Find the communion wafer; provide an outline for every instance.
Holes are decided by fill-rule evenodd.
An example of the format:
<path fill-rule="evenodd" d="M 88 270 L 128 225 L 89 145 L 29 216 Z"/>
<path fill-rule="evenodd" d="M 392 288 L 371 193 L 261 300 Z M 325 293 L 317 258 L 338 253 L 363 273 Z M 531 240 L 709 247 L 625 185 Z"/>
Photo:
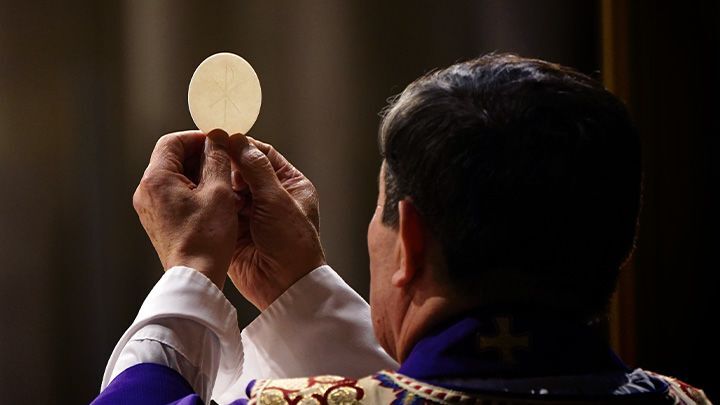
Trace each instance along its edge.
<path fill-rule="evenodd" d="M 222 129 L 230 135 L 239 134 L 247 134 L 257 119 L 261 104 L 261 90 L 259 80 L 251 65 L 244 59 L 237 55 L 230 53 L 217 53 L 204 60 L 195 71 L 190 81 L 188 93 L 188 104 L 193 121 L 201 131 L 208 133 L 214 129 Z"/>

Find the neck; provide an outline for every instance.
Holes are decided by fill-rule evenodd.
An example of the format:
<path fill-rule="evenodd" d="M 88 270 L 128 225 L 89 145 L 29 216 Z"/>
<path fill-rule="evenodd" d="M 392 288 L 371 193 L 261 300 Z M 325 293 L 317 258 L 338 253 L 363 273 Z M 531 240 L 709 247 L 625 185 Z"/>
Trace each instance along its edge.
<path fill-rule="evenodd" d="M 405 312 L 395 336 L 395 358 L 401 363 L 406 359 L 418 341 L 438 325 L 462 312 L 469 310 L 476 306 L 474 303 L 460 303 L 455 299 L 441 291 L 425 293 L 416 290 L 407 303 Z"/>

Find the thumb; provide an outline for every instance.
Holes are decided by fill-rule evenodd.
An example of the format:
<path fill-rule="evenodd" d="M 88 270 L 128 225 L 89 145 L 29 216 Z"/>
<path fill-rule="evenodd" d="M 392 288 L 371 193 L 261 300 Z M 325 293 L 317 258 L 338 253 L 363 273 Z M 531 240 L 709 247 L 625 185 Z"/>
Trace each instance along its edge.
<path fill-rule="evenodd" d="M 249 187 L 252 194 L 256 195 L 265 191 L 283 189 L 280 183 L 274 168 L 267 156 L 244 137 L 237 136 L 232 139 L 233 157 L 239 169 L 242 178 Z M 241 140 L 235 138 L 245 138 Z"/>
<path fill-rule="evenodd" d="M 214 130 L 207 134 L 206 138 L 204 154 L 204 159 L 201 176 L 201 183 L 204 184 L 216 182 L 230 183 L 230 172 L 231 168 L 229 152 L 229 137 L 224 131 L 218 130 Z"/>

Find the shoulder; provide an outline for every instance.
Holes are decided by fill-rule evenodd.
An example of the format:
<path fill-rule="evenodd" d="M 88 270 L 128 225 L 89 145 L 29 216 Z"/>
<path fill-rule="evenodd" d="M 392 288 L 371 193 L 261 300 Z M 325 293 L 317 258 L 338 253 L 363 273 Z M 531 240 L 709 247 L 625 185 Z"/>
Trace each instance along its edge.
<path fill-rule="evenodd" d="M 662 380 L 668 384 L 668 396 L 672 398 L 675 404 L 711 404 L 710 401 L 701 389 L 692 386 L 684 382 L 673 377 L 667 376 L 647 370 L 643 370 L 648 374 Z"/>
<path fill-rule="evenodd" d="M 270 404 L 274 405 L 293 404 L 404 404 L 437 403 L 457 402 L 469 399 L 467 395 L 454 391 L 429 385 L 391 371 L 383 371 L 358 379 L 330 375 L 301 378 L 265 380 L 259 380 L 255 383 L 250 392 L 250 404 Z"/>
<path fill-rule="evenodd" d="M 275 405 L 296 404 L 308 405 L 315 404 L 329 405 L 350 404 L 362 405 L 368 404 L 406 405 L 475 403 L 480 404 L 520 404 L 577 403 L 577 400 L 567 399 L 563 400 L 544 398 L 515 397 L 506 395 L 480 394 L 470 394 L 432 385 L 416 380 L 393 371 L 383 371 L 358 379 L 330 375 L 300 378 L 265 380 L 257 380 L 249 392 L 249 404 Z M 669 388 L 658 402 L 674 404 L 712 404 L 702 391 L 674 378 L 646 371 L 649 374 L 665 382 Z M 620 403 L 648 403 L 642 398 L 638 397 L 636 401 L 618 398 Z M 588 401 L 594 403 L 603 403 L 608 401 Z"/>

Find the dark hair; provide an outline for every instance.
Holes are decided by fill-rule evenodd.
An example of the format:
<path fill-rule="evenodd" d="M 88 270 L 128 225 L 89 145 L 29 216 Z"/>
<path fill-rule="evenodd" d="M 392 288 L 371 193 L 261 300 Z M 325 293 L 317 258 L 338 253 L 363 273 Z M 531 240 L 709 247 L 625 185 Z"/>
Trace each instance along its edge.
<path fill-rule="evenodd" d="M 586 318 L 602 314 L 616 285 L 619 268 L 632 251 L 640 199 L 641 164 L 639 138 L 624 104 L 595 80 L 564 66 L 506 54 L 491 54 L 426 74 L 409 85 L 385 110 L 379 133 L 381 153 L 384 158 L 386 198 L 382 223 L 396 228 L 398 220 L 397 201 L 409 197 L 442 249 L 446 265 L 445 279 L 464 293 L 488 297 L 494 301 L 548 305 Z"/>

